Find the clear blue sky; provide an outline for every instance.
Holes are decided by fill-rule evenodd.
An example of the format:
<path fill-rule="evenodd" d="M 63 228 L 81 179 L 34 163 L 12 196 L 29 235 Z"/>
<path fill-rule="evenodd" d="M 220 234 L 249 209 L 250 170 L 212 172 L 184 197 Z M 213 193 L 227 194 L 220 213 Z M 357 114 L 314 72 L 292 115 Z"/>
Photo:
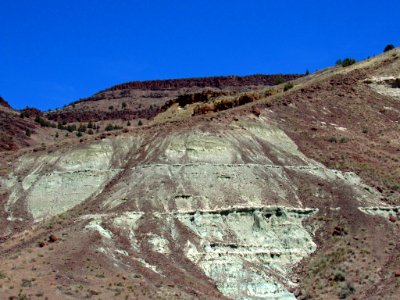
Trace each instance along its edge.
<path fill-rule="evenodd" d="M 324 1 L 212 0 L 156 0 L 152 1 L 120 0 L 0 0 L 0 94 L 16 108 L 22 108 L 28 105 L 44 109 L 59 107 L 74 100 L 91 95 L 100 90 L 125 81 L 223 75 L 245 75 L 257 73 L 304 73 L 308 67 L 311 71 L 332 65 L 338 58 L 351 57 L 362 59 L 381 52 L 387 43 L 400 45 L 400 1 L 365 1 Z"/>

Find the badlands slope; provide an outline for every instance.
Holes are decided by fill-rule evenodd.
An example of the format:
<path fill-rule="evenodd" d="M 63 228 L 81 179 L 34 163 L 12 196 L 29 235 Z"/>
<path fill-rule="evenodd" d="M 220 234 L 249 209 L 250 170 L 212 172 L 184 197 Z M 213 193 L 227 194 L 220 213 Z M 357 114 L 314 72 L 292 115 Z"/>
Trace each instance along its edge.
<path fill-rule="evenodd" d="M 13 296 L 55 299 L 151 299 L 214 299 L 219 298 L 242 299 L 398 299 L 400 289 L 399 192 L 396 188 L 400 145 L 398 138 L 400 107 L 393 81 L 399 77 L 399 53 L 398 49 L 347 68 L 332 68 L 295 81 L 295 87 L 287 92 L 277 92 L 240 107 L 198 116 L 185 114 L 191 107 L 173 107 L 157 116 L 157 120 L 144 127 L 85 138 L 60 145 L 48 143 L 42 150 L 26 148 L 16 153 L 2 154 L 10 163 L 4 164 L 0 190 L 2 209 L 0 216 L 0 300 Z M 356 164 L 371 156 L 380 152 L 384 165 L 376 168 L 377 174 L 386 174 L 386 166 L 392 166 L 390 180 L 383 180 Z M 386 107 L 384 112 L 368 115 L 369 121 L 360 119 L 363 113 L 373 111 L 378 104 Z M 386 129 L 373 136 L 374 125 Z M 364 109 L 360 108 L 358 101 L 364 101 Z"/>

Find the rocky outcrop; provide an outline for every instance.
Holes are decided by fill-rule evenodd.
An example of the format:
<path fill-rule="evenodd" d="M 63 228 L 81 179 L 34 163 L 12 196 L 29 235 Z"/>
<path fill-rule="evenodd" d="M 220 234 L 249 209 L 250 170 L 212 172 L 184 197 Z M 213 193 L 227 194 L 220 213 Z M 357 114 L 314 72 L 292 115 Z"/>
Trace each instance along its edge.
<path fill-rule="evenodd" d="M 104 91 L 126 90 L 133 89 L 160 90 L 164 90 L 184 88 L 195 87 L 209 87 L 222 88 L 230 86 L 240 86 L 263 85 L 274 85 L 283 81 L 289 81 L 304 76 L 299 74 L 278 74 L 274 75 L 261 75 L 239 76 L 228 76 L 200 78 L 177 79 L 165 80 L 143 81 L 141 82 L 137 81 L 120 84 L 112 87 Z"/>

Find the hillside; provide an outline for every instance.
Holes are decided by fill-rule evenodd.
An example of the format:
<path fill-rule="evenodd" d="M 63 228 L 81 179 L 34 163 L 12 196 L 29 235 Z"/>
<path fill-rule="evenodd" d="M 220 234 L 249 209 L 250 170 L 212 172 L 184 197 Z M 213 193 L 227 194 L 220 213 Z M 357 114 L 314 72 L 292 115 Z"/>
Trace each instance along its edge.
<path fill-rule="evenodd" d="M 38 116 L 28 116 L 4 107 L 3 126 L 33 126 L 32 135 L 1 154 L 0 199 L 0 295 L 10 296 L 45 297 L 52 299 L 112 298 L 131 299 L 346 299 L 399 299 L 400 289 L 400 92 L 400 49 L 393 50 L 347 67 L 335 66 L 304 77 L 294 76 L 281 83 L 264 76 L 177 80 L 122 84 L 61 109 Z"/>

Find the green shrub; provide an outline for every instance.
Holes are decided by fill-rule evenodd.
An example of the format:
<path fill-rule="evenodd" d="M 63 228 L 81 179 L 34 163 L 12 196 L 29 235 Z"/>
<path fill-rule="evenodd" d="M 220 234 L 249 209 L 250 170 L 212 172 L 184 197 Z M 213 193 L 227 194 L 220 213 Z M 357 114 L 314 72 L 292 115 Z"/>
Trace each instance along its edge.
<path fill-rule="evenodd" d="M 114 125 L 110 123 L 110 124 L 107 125 L 105 129 L 105 131 L 110 131 L 115 130 L 122 129 L 122 127 L 117 125 Z"/>
<path fill-rule="evenodd" d="M 286 83 L 284 87 L 284 91 L 287 91 L 293 88 L 294 85 L 291 83 Z"/>
<path fill-rule="evenodd" d="M 76 125 L 72 124 L 73 125 L 68 125 L 67 128 L 68 131 L 71 132 L 75 131 L 76 129 Z"/>
<path fill-rule="evenodd" d="M 345 281 L 345 277 L 343 273 L 339 271 L 335 273 L 334 279 L 336 282 L 340 282 L 338 281 L 342 282 Z"/>
<path fill-rule="evenodd" d="M 346 67 L 352 65 L 356 63 L 356 60 L 352 58 L 347 58 L 343 60 L 341 65 L 344 67 Z"/>
<path fill-rule="evenodd" d="M 114 130 L 114 125 L 112 124 L 108 124 L 105 129 L 105 131 L 110 131 Z"/>
<path fill-rule="evenodd" d="M 393 44 L 389 44 L 384 48 L 384 52 L 387 52 L 394 49 L 395 48 Z"/>
<path fill-rule="evenodd" d="M 285 79 L 281 76 L 277 76 L 279 77 L 276 77 L 275 81 L 275 85 L 281 84 L 285 82 Z"/>

